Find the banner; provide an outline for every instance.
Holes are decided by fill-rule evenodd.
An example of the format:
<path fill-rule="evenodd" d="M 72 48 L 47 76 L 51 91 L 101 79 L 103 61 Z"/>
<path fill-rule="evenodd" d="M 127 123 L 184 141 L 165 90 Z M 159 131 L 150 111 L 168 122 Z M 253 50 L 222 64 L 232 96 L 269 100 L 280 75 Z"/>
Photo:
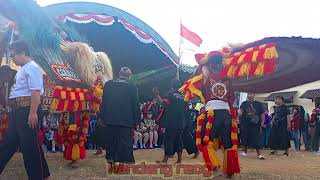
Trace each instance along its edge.
<path fill-rule="evenodd" d="M 43 79 L 44 81 L 44 93 L 42 97 L 43 97 L 42 100 L 42 106 L 43 110 L 49 110 L 50 106 L 52 102 L 53 97 L 54 89 L 56 85 L 54 81 L 47 75 L 44 75 Z"/>

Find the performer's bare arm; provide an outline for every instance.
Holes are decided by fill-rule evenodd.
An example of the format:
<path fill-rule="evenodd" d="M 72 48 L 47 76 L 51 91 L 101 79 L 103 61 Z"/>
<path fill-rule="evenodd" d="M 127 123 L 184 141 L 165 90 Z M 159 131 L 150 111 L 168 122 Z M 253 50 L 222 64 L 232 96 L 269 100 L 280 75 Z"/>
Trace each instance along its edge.
<path fill-rule="evenodd" d="M 139 100 L 139 95 L 138 90 L 135 86 L 133 89 L 133 93 L 132 104 L 134 112 L 134 118 L 136 122 L 136 125 L 140 123 L 141 121 L 140 107 Z"/>
<path fill-rule="evenodd" d="M 31 104 L 30 111 L 28 119 L 28 123 L 30 127 L 30 128 L 35 129 L 37 126 L 38 122 L 38 118 L 37 111 L 39 106 L 41 102 L 40 91 L 32 91 L 31 98 Z"/>
<path fill-rule="evenodd" d="M 208 66 L 203 66 L 202 69 L 202 73 L 204 77 L 204 85 L 206 83 L 210 75 L 210 71 Z"/>
<path fill-rule="evenodd" d="M 261 115 L 261 127 L 265 127 L 265 114 L 263 112 Z"/>
<path fill-rule="evenodd" d="M 153 93 L 156 99 L 159 103 L 160 105 L 164 105 L 162 104 L 164 103 L 162 97 L 161 99 L 160 93 L 158 87 L 154 87 L 152 90 Z"/>
<path fill-rule="evenodd" d="M 287 115 L 287 129 L 290 130 L 291 128 L 291 119 L 290 115 Z"/>

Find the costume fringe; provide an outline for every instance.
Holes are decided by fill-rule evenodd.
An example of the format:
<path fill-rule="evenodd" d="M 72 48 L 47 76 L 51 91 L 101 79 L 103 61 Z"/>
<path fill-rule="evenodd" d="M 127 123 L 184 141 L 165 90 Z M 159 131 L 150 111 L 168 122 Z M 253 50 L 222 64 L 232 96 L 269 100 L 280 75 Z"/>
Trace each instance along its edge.
<path fill-rule="evenodd" d="M 240 173 L 240 168 L 238 154 L 238 132 L 236 121 L 235 109 L 231 107 L 230 113 L 232 120 L 231 139 L 233 145 L 231 149 L 224 150 L 223 146 L 220 139 L 216 139 L 210 140 L 210 134 L 214 120 L 214 110 L 207 111 L 209 112 L 204 112 L 199 116 L 197 120 L 196 139 L 196 144 L 200 152 L 202 152 L 202 155 L 208 170 L 213 170 L 217 168 L 221 168 L 225 174 L 232 175 L 235 173 Z M 220 147 L 224 152 L 224 160 L 222 164 L 216 152 Z M 206 124 L 205 135 L 202 140 L 201 133 L 203 122 L 206 116 L 208 120 Z"/>

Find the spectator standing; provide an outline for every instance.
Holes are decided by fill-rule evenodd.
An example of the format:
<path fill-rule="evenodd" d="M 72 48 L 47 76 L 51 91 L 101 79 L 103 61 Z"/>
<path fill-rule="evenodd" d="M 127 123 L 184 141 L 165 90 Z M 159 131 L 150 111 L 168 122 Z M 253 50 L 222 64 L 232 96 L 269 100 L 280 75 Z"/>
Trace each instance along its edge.
<path fill-rule="evenodd" d="M 138 91 L 135 85 L 129 82 L 129 80 L 132 74 L 131 70 L 127 67 L 123 67 L 120 71 L 118 80 L 112 80 L 105 83 L 104 87 L 102 103 L 102 113 L 103 121 L 106 126 L 105 131 L 106 158 L 108 161 L 111 173 L 115 168 L 115 163 L 119 162 L 121 165 L 125 163 L 134 163 L 135 161 L 133 154 L 133 145 L 132 130 L 141 120 L 141 115 L 138 95 Z"/>
<path fill-rule="evenodd" d="M 272 118 L 269 114 L 268 110 L 266 110 L 265 113 L 265 120 L 264 127 L 262 133 L 261 143 L 263 147 L 268 148 L 269 140 L 271 129 L 271 122 Z"/>
<path fill-rule="evenodd" d="M 285 150 L 284 155 L 289 156 L 290 140 L 290 133 L 291 127 L 289 111 L 288 107 L 284 103 L 284 97 L 280 96 L 276 98 L 275 102 L 277 106 L 275 110 L 275 114 L 274 115 L 271 123 L 272 125 L 270 136 L 269 143 L 271 150 L 272 150 L 270 154 L 272 155 L 276 153 L 278 149 L 279 150 Z"/>
<path fill-rule="evenodd" d="M 302 137 L 304 143 L 305 149 L 305 150 L 309 151 L 311 149 L 310 144 L 311 146 L 309 129 L 308 124 L 309 118 L 310 118 L 308 113 L 306 112 L 305 111 L 303 107 L 301 106 L 300 105 L 299 110 L 301 119 L 300 124 L 300 135 L 298 136 Z"/>
<path fill-rule="evenodd" d="M 252 147 L 252 148 L 256 149 L 257 155 L 259 159 L 265 159 L 265 158 L 262 154 L 261 156 L 260 148 L 261 150 L 261 145 L 260 141 L 262 132 L 262 128 L 266 126 L 264 125 L 265 121 L 265 111 L 263 105 L 259 102 L 254 100 L 256 94 L 250 93 L 248 95 L 248 100 L 242 103 L 240 107 L 239 113 L 241 124 L 242 144 L 244 147 L 244 152 L 240 155 L 245 156 L 249 155 L 247 153 L 248 147 Z"/>
<path fill-rule="evenodd" d="M 302 119 L 300 115 L 299 109 L 298 107 L 294 107 L 293 110 L 293 114 L 291 120 L 291 134 L 294 141 L 296 151 L 300 151 L 300 127 Z"/>
<path fill-rule="evenodd" d="M 319 152 L 320 154 L 319 148 L 320 132 L 320 111 L 319 107 L 316 111 L 315 129 L 315 131 L 312 142 L 312 150 L 315 152 Z"/>

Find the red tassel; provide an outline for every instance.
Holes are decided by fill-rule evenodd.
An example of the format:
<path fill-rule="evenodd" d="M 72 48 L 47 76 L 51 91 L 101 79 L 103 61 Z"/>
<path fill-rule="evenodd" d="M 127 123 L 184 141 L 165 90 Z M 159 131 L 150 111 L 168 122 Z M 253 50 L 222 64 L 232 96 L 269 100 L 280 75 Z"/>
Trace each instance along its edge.
<path fill-rule="evenodd" d="M 241 55 L 234 55 L 232 58 L 231 63 L 230 61 L 230 65 L 237 65 L 238 64 L 238 60 L 240 56 Z"/>
<path fill-rule="evenodd" d="M 236 117 L 236 112 L 235 108 L 231 107 L 230 110 L 231 119 L 236 119 L 237 115 Z"/>
<path fill-rule="evenodd" d="M 75 100 L 80 100 L 79 92 L 75 92 Z"/>
<path fill-rule="evenodd" d="M 207 129 L 206 127 L 205 131 L 205 135 L 209 136 L 210 134 L 211 129 Z"/>
<path fill-rule="evenodd" d="M 53 95 L 54 98 L 59 98 L 57 99 L 61 98 L 61 90 L 59 89 L 55 89 Z"/>
<path fill-rule="evenodd" d="M 84 108 L 82 107 L 83 105 L 82 101 L 79 101 L 79 105 L 77 110 L 75 111 L 80 111 Z"/>
<path fill-rule="evenodd" d="M 256 63 L 252 63 L 250 67 L 249 74 L 251 76 L 253 76 L 256 70 L 257 66 L 257 64 Z"/>
<path fill-rule="evenodd" d="M 66 146 L 65 149 L 64 154 L 64 158 L 67 160 L 72 160 L 72 147 L 74 146 L 70 144 Z"/>
<path fill-rule="evenodd" d="M 232 126 L 232 127 L 231 131 L 235 133 L 239 132 L 238 131 L 237 127 Z"/>
<path fill-rule="evenodd" d="M 86 151 L 85 146 L 81 146 L 83 147 L 80 147 L 80 159 L 85 159 L 86 155 Z"/>
<path fill-rule="evenodd" d="M 64 100 L 59 100 L 58 107 L 57 105 L 57 110 L 55 111 L 63 111 L 64 107 Z"/>
<path fill-rule="evenodd" d="M 265 49 L 260 49 L 258 53 L 257 60 L 257 62 L 263 61 L 264 59 Z"/>
<path fill-rule="evenodd" d="M 38 140 L 38 144 L 41 145 L 43 145 L 45 140 L 44 138 L 44 134 L 43 130 L 39 130 L 37 133 Z"/>
<path fill-rule="evenodd" d="M 70 92 L 68 91 L 66 91 L 66 100 L 70 100 L 71 99 L 70 96 Z"/>
<path fill-rule="evenodd" d="M 67 109 L 67 111 L 72 112 L 74 109 L 74 101 L 69 101 Z"/>
<path fill-rule="evenodd" d="M 199 145 L 197 145 L 198 150 L 201 152 L 203 152 L 203 147 L 200 143 Z"/>
<path fill-rule="evenodd" d="M 248 51 L 250 52 L 246 52 L 246 54 L 244 58 L 243 63 L 247 62 L 251 62 L 252 61 L 253 51 Z"/>
<path fill-rule="evenodd" d="M 266 74 L 274 72 L 276 66 L 276 62 L 273 58 L 273 60 L 266 60 L 264 63 L 264 73 Z"/>
<path fill-rule="evenodd" d="M 233 175 L 235 173 L 240 173 L 240 168 L 238 156 L 238 152 L 234 150 L 227 150 L 227 166 L 226 173 L 229 175 Z"/>
<path fill-rule="evenodd" d="M 201 132 L 197 131 L 196 132 L 196 138 L 201 138 Z"/>
<path fill-rule="evenodd" d="M 232 144 L 234 145 L 238 145 L 238 139 L 234 140 L 232 140 Z"/>
<path fill-rule="evenodd" d="M 238 77 L 239 75 L 240 70 L 241 68 L 241 64 L 238 64 L 235 71 L 234 77 Z"/>
<path fill-rule="evenodd" d="M 230 67 L 230 65 L 229 65 L 224 68 L 223 69 L 220 74 L 221 74 L 222 77 L 227 77 L 228 72 Z"/>
<path fill-rule="evenodd" d="M 207 146 L 202 149 L 203 151 L 202 152 L 203 158 L 207 167 L 209 171 L 212 171 L 213 169 L 213 165 L 210 159 L 208 152 L 208 147 Z"/>

